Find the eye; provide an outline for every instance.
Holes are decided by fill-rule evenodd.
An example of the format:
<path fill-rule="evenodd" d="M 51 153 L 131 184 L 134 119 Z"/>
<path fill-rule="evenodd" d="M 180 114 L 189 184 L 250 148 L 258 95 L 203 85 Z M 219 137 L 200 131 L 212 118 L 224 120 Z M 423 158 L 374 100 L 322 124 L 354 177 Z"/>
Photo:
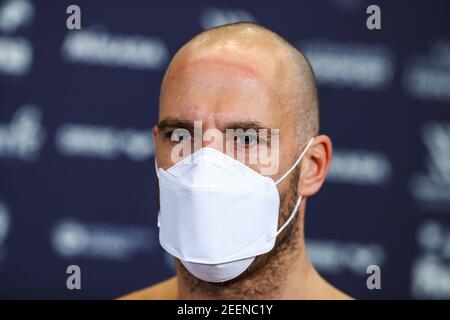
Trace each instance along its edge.
<path fill-rule="evenodd" d="M 241 143 L 247 146 L 249 146 L 253 145 L 257 142 L 257 138 L 251 135 L 241 135 L 235 138 L 239 139 L 238 140 L 240 144 Z"/>
<path fill-rule="evenodd" d="M 170 135 L 171 141 L 179 142 L 184 141 L 190 140 L 191 138 L 191 136 L 188 130 L 184 129 L 176 129 L 169 133 L 167 134 Z"/>

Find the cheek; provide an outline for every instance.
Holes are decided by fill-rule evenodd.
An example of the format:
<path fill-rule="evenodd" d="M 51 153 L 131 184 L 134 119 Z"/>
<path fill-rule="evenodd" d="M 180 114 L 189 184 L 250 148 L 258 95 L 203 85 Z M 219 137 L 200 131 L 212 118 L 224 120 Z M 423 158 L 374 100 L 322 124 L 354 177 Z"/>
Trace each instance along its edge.
<path fill-rule="evenodd" d="M 172 148 L 172 144 L 166 139 L 165 138 L 162 133 L 160 133 L 156 143 L 156 147 L 157 163 L 159 167 L 166 169 L 172 165 L 171 156 Z"/>
<path fill-rule="evenodd" d="M 297 190 L 299 179 L 299 175 L 298 171 L 292 173 L 292 175 L 287 178 L 286 179 L 286 185 L 284 189 L 280 195 L 281 199 L 281 204 L 280 206 L 283 213 L 287 214 L 287 215 L 291 213 L 291 212 L 294 207 L 297 200 Z"/>

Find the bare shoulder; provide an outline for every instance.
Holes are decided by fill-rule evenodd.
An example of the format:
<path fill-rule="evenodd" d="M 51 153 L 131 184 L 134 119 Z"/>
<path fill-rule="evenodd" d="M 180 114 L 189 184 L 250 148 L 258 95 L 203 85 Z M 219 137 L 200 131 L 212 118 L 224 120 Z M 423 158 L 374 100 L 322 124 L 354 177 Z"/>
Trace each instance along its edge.
<path fill-rule="evenodd" d="M 118 300 L 173 300 L 177 299 L 178 293 L 177 280 L 175 276 L 169 279 L 151 286 L 131 293 L 120 297 L 119 296 Z"/>

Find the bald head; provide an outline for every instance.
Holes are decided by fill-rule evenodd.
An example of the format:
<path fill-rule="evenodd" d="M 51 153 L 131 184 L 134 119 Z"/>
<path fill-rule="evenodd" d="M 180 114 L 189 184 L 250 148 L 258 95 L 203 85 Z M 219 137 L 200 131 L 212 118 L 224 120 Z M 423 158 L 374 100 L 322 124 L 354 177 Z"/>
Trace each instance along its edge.
<path fill-rule="evenodd" d="M 179 71 L 192 64 L 210 61 L 219 61 L 232 68 L 241 64 L 241 69 L 249 76 L 259 77 L 264 86 L 271 91 L 278 103 L 273 106 L 281 117 L 289 117 L 295 120 L 292 124 L 295 128 L 298 140 L 303 141 L 318 134 L 319 122 L 318 98 L 315 77 L 310 64 L 304 55 L 279 35 L 260 25 L 253 23 L 234 23 L 209 29 L 199 34 L 185 44 L 177 53 L 172 60 L 165 74 L 161 89 L 161 99 L 164 99 L 167 80 L 174 76 Z"/>

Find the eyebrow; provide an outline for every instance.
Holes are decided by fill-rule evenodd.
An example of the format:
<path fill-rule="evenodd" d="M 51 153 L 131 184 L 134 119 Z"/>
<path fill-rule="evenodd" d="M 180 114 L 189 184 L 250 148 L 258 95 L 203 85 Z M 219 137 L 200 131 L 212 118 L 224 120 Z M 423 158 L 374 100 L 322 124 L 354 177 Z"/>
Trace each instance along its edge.
<path fill-rule="evenodd" d="M 177 129 L 185 129 L 190 131 L 194 131 L 194 121 L 174 118 L 169 117 L 158 122 L 157 126 L 158 130 Z M 224 130 L 227 129 L 241 129 L 246 130 L 251 129 L 258 130 L 265 129 L 269 131 L 272 129 L 264 125 L 258 121 L 249 120 L 247 121 L 233 121 L 226 124 Z"/>
<path fill-rule="evenodd" d="M 185 120 L 173 118 L 166 118 L 166 119 L 159 121 L 157 125 L 158 130 L 164 130 L 178 128 L 186 129 L 192 131 L 194 130 L 194 122 L 192 121 Z"/>
<path fill-rule="evenodd" d="M 265 129 L 269 131 L 272 129 L 266 126 L 257 121 L 233 121 L 235 122 L 231 122 L 226 125 L 226 129 L 241 129 L 245 130 L 252 129 L 258 130 Z"/>

